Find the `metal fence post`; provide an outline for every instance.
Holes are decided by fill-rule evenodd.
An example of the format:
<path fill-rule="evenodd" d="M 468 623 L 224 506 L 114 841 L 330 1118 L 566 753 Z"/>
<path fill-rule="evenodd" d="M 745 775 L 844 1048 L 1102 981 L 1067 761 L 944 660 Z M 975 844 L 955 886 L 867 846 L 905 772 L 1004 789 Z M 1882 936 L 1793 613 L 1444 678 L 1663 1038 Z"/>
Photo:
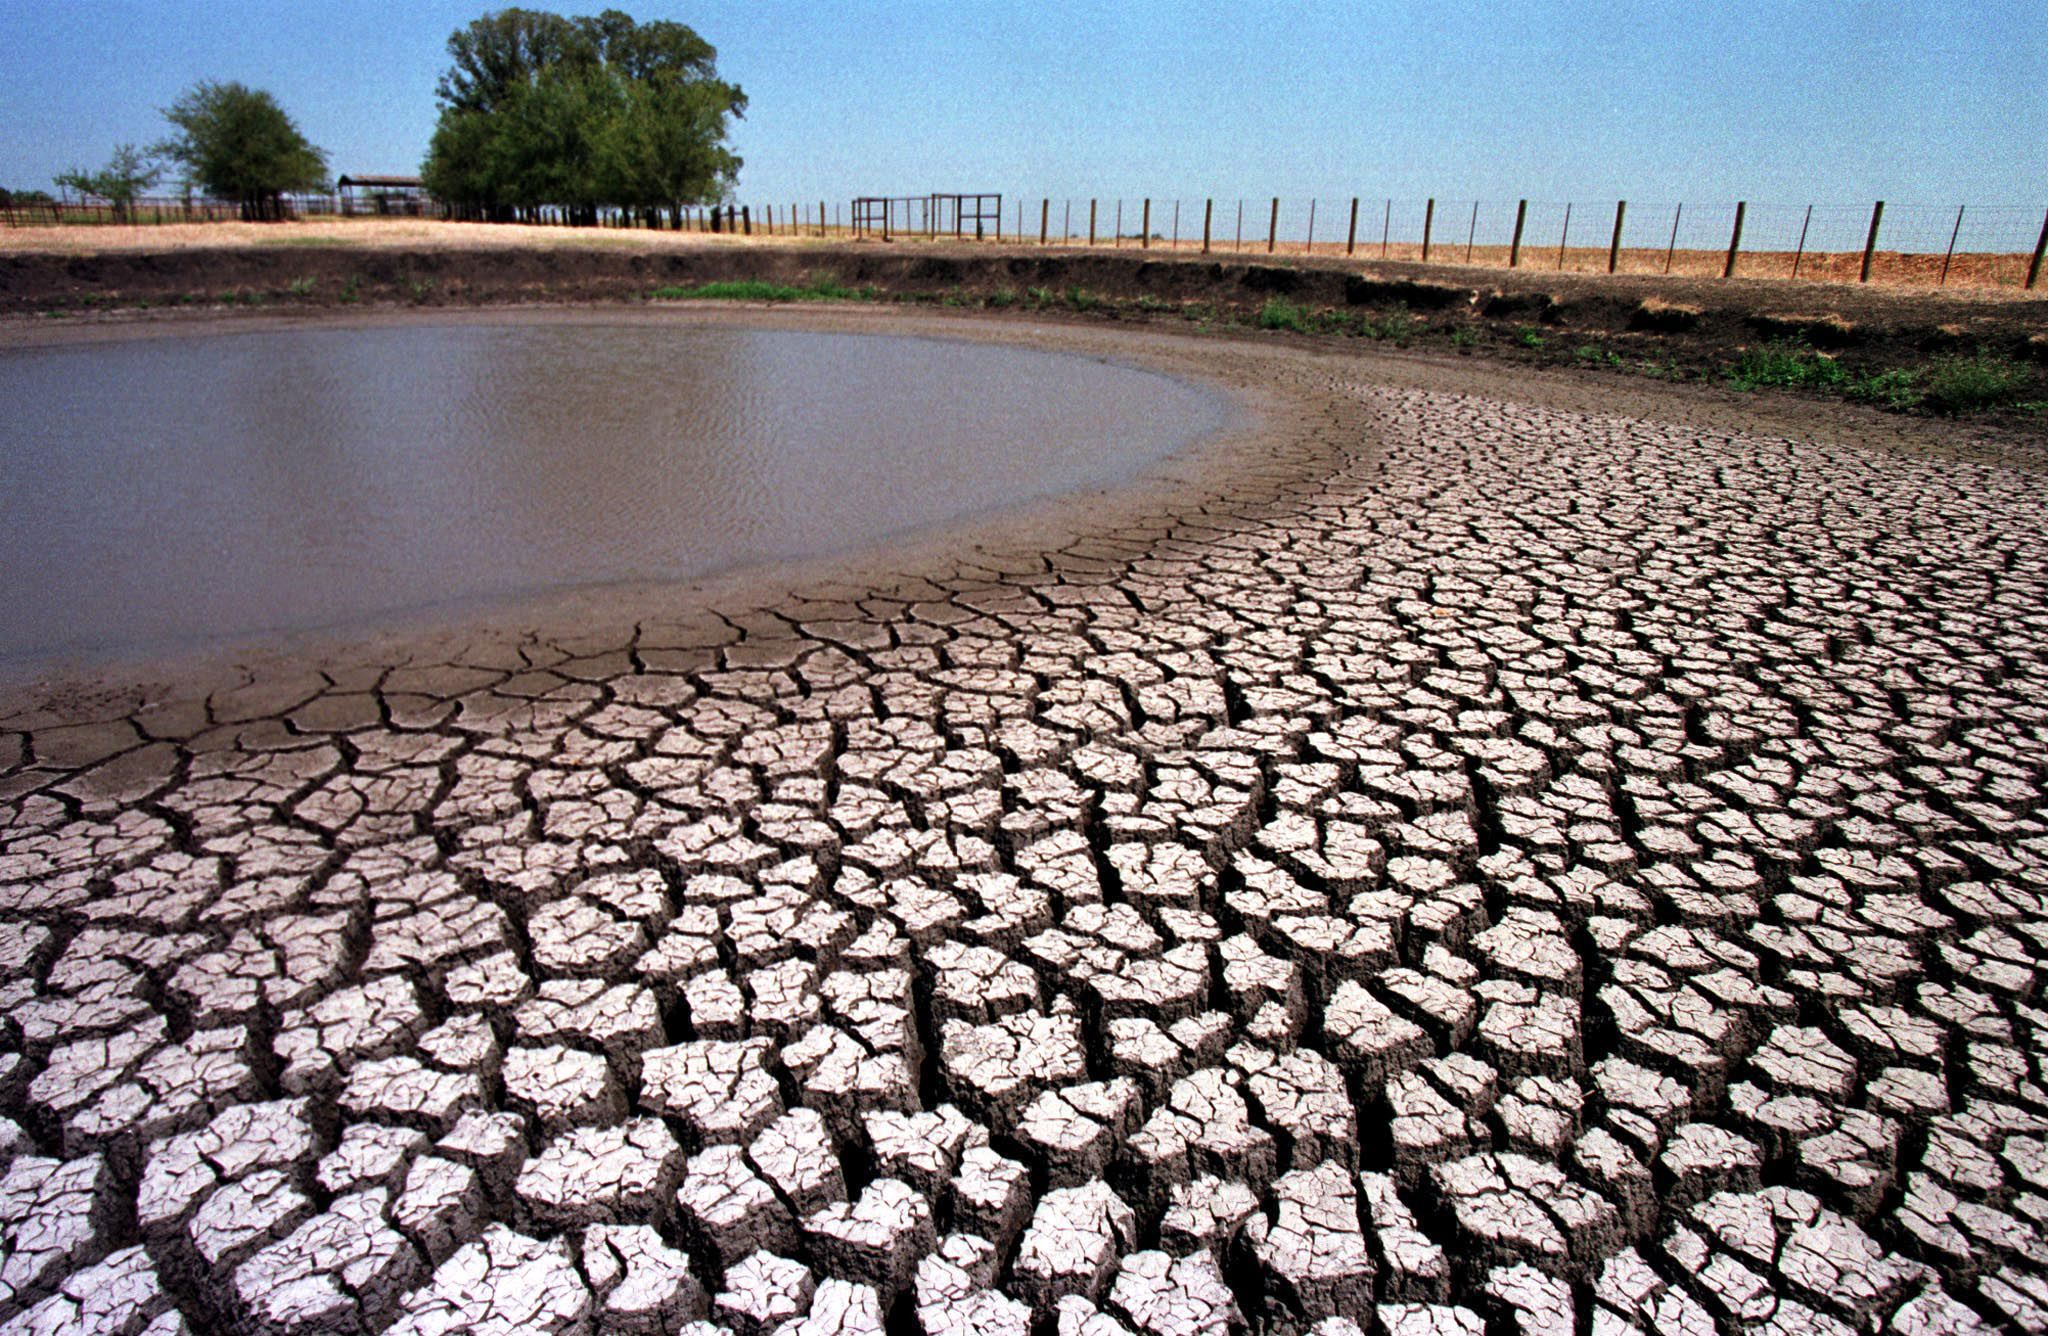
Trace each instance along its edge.
<path fill-rule="evenodd" d="M 1150 231 L 1150 198 L 1143 199 L 1141 229 L 1141 249 L 1149 249 Z"/>
<path fill-rule="evenodd" d="M 1617 204 L 1608 260 L 1607 271 L 1611 275 L 1617 272 L 1618 260 L 1623 234 L 1623 228 L 1626 209 L 1626 200 L 1619 200 Z"/>
<path fill-rule="evenodd" d="M 1938 286 L 1945 286 L 1947 275 L 1954 252 L 1964 215 L 1964 206 L 1959 206 L 1957 216 L 1949 245 L 1945 255 Z"/>
<path fill-rule="evenodd" d="M 1476 236 L 1476 220 L 1480 205 L 1480 201 L 1475 200 L 1468 229 L 1468 243 L 1465 255 L 1465 264 L 1471 264 Z"/>
<path fill-rule="evenodd" d="M 2024 289 L 2031 290 L 2035 287 L 2043 262 L 2044 254 L 2048 254 L 2048 211 L 2044 211 L 2042 228 L 2028 268 L 2024 283 Z"/>
<path fill-rule="evenodd" d="M 1559 254 L 1557 267 L 1560 272 L 1564 269 L 1572 209 L 1572 205 L 1569 201 L 1561 233 Z"/>
<path fill-rule="evenodd" d="M 1670 273 L 1675 252 L 1675 243 L 1682 216 L 1682 201 L 1674 209 L 1674 219 L 1667 249 L 1667 256 L 1664 271 L 1666 275 Z"/>
<path fill-rule="evenodd" d="M 1426 264 L 1429 259 L 1435 200 L 1433 197 L 1427 199 L 1421 249 L 1421 262 Z"/>
<path fill-rule="evenodd" d="M 1511 269 L 1518 267 L 1519 256 L 1526 218 L 1527 199 L 1518 200 L 1518 205 L 1510 252 L 1509 263 Z M 1475 203 L 1474 226 L 1476 232 L 1476 205 Z"/>
<path fill-rule="evenodd" d="M 1042 197 L 1040 246 L 1046 245 L 1048 240 L 1049 218 L 1049 198 Z"/>
<path fill-rule="evenodd" d="M 1278 197 L 1273 197 L 1271 205 L 1271 213 L 1269 223 L 1269 236 L 1268 253 L 1272 255 L 1275 251 L 1277 236 L 1277 219 L 1280 201 Z"/>
<path fill-rule="evenodd" d="M 1746 212 L 1746 201 L 1738 201 L 1734 223 L 1722 277 L 1726 278 L 1734 276 Z"/>
<path fill-rule="evenodd" d="M 1091 197 L 1089 205 L 1088 246 L 1092 248 L 1096 245 L 1097 227 L 1097 200 Z"/>
<path fill-rule="evenodd" d="M 1210 253 L 1211 245 L 1211 225 L 1213 209 L 1213 198 L 1205 200 L 1202 253 L 1206 254 Z"/>
<path fill-rule="evenodd" d="M 1861 263 L 1859 282 L 1864 284 L 1869 281 L 1885 203 L 1881 200 L 1875 203 Z"/>
<path fill-rule="evenodd" d="M 1813 206 L 1809 205 L 1806 211 L 1798 244 L 1795 253 L 1795 259 L 1791 277 L 1796 280 L 1803 257 L 1804 245 L 1808 234 Z"/>
<path fill-rule="evenodd" d="M 1347 258 L 1355 253 L 1355 247 L 1359 202 L 1358 197 L 1352 197 L 1350 205 L 1350 217 L 1346 248 Z"/>

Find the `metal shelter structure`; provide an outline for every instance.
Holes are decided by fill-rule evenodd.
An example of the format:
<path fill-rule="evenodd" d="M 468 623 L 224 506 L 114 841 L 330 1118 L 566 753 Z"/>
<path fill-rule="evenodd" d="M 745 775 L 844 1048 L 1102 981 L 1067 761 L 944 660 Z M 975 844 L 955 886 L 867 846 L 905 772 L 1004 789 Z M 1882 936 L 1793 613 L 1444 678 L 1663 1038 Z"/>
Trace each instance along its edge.
<path fill-rule="evenodd" d="M 922 196 L 884 197 L 858 197 L 852 201 L 852 222 L 856 237 L 877 234 L 885 241 L 897 232 L 934 238 L 949 235 L 957 239 L 1001 236 L 1002 195 L 993 193 L 934 193 Z"/>
<path fill-rule="evenodd" d="M 358 214 L 420 216 L 428 199 L 421 178 L 413 176 L 358 174 L 341 176 L 336 183 L 339 211 L 344 217 Z"/>

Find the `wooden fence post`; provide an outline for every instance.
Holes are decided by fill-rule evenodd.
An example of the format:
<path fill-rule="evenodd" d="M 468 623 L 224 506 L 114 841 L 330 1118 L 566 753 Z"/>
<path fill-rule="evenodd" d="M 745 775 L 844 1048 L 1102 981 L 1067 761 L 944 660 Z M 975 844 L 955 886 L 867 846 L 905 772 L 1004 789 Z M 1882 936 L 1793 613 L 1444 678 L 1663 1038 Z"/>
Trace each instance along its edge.
<path fill-rule="evenodd" d="M 1275 250 L 1277 237 L 1277 219 L 1280 201 L 1278 197 L 1273 197 L 1269 222 L 1269 236 L 1268 253 L 1272 254 Z"/>
<path fill-rule="evenodd" d="M 1558 263 L 1557 267 L 1560 272 L 1564 269 L 1572 209 L 1572 205 L 1569 201 L 1561 233 Z"/>
<path fill-rule="evenodd" d="M 818 219 L 819 223 L 819 235 L 821 239 L 827 236 L 826 202 L 821 199 L 819 203 Z"/>
<path fill-rule="evenodd" d="M 1480 205 L 1479 201 L 1475 200 L 1472 211 L 1470 224 L 1468 228 L 1468 243 L 1465 255 L 1465 263 L 1471 263 L 1476 235 L 1476 220 Z"/>
<path fill-rule="evenodd" d="M 1799 239 L 1795 253 L 1795 259 L 1791 277 L 1797 279 L 1803 255 L 1804 245 L 1808 234 L 1813 206 L 1809 205 L 1805 214 Z"/>
<path fill-rule="evenodd" d="M 2027 271 L 2024 288 L 2031 291 L 2036 285 L 2043 262 L 2044 254 L 2048 254 L 2048 212 L 2044 212 L 2043 225 Z"/>
<path fill-rule="evenodd" d="M 1383 229 L 1382 258 L 1384 262 L 1389 256 L 1391 216 L 1391 196 L 1386 202 L 1383 218 Z"/>
<path fill-rule="evenodd" d="M 752 233 L 750 206 L 742 206 L 741 212 L 743 235 L 751 237 Z"/>
<path fill-rule="evenodd" d="M 1202 253 L 1206 254 L 1210 253 L 1211 245 L 1211 226 L 1213 210 L 1213 198 L 1205 200 Z"/>
<path fill-rule="evenodd" d="M 1350 217 L 1346 248 L 1347 258 L 1355 253 L 1355 246 L 1359 201 L 1357 197 L 1352 197 L 1350 205 Z"/>
<path fill-rule="evenodd" d="M 1881 200 L 1875 203 L 1862 258 L 1859 282 L 1868 283 L 1870 276 L 1885 203 Z"/>
<path fill-rule="evenodd" d="M 1049 218 L 1049 197 L 1042 197 L 1040 246 L 1046 245 L 1048 240 Z"/>
<path fill-rule="evenodd" d="M 1732 277 L 1735 272 L 1746 211 L 1746 201 L 1738 201 L 1731 237 L 1724 267 L 1723 278 Z"/>
<path fill-rule="evenodd" d="M 1088 244 L 1091 248 L 1096 245 L 1097 225 L 1097 200 L 1091 197 L 1089 205 Z"/>
<path fill-rule="evenodd" d="M 1945 255 L 1938 286 L 1945 286 L 1946 279 L 1959 234 L 1964 215 L 1964 206 L 1959 205 L 1958 212 L 1948 249 Z"/>
<path fill-rule="evenodd" d="M 1511 243 L 1510 262 L 1510 269 L 1518 267 L 1520 249 L 1526 220 L 1527 199 L 1518 200 L 1517 214 Z"/>
<path fill-rule="evenodd" d="M 1427 200 L 1421 250 L 1421 262 L 1426 264 L 1429 259 L 1435 200 L 1431 197 Z"/>
<path fill-rule="evenodd" d="M 1171 236 L 1171 249 L 1177 251 L 1180 213 L 1180 202 L 1177 198 L 1174 202 Z"/>
<path fill-rule="evenodd" d="M 1668 275 L 1671 269 L 1675 250 L 1675 242 L 1682 215 L 1682 201 L 1675 207 L 1673 225 L 1667 252 L 1667 257 L 1663 272 Z"/>
<path fill-rule="evenodd" d="M 1617 272 L 1619 250 L 1621 246 L 1626 206 L 1626 201 L 1622 200 L 1617 202 L 1607 268 L 1609 275 Z"/>
<path fill-rule="evenodd" d="M 1150 229 L 1150 200 L 1148 196 L 1143 200 L 1141 222 L 1141 249 L 1149 249 Z"/>

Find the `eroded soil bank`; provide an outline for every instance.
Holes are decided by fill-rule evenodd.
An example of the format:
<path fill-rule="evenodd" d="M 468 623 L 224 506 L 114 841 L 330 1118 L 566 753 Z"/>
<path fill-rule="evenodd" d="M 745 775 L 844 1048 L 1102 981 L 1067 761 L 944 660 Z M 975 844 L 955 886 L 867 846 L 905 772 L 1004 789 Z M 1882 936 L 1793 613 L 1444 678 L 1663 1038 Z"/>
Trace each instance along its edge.
<path fill-rule="evenodd" d="M 1536 364 L 1643 374 L 1666 380 L 1726 379 L 1752 348 L 1779 348 L 1828 363 L 1822 378 L 1791 364 L 1789 382 L 1842 392 L 1828 381 L 1860 379 L 1883 398 L 1885 373 L 1918 374 L 1942 359 L 1989 356 L 2020 379 L 2001 396 L 1999 414 L 2023 426 L 2048 398 L 2048 297 L 1984 291 L 1935 291 L 1776 281 L 1581 275 L 1297 258 L 1271 264 L 1138 250 L 1007 249 L 974 245 L 770 242 L 634 245 L 627 234 L 595 233 L 587 246 L 458 248 L 404 244 L 274 246 L 0 256 L 0 311 L 51 316 L 170 306 L 423 306 L 639 300 L 663 291 L 733 281 L 838 285 L 873 300 L 1064 312 L 1124 321 L 1275 327 Z"/>

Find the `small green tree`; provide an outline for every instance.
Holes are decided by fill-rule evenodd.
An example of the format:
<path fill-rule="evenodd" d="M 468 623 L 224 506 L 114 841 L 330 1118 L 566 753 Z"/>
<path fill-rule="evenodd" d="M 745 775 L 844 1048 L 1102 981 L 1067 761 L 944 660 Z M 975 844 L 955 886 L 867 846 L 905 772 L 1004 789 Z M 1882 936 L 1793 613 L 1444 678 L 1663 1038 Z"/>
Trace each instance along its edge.
<path fill-rule="evenodd" d="M 310 144 L 270 94 L 238 83 L 205 81 L 189 90 L 162 113 L 181 133 L 159 145 L 158 152 L 186 166 L 191 178 L 212 195 L 238 201 L 245 220 L 282 219 L 285 193 L 326 189 L 327 161 L 323 151 Z"/>
<path fill-rule="evenodd" d="M 152 157 L 133 145 L 124 143 L 116 146 L 106 167 L 95 173 L 78 167 L 55 176 L 54 183 L 61 187 L 76 190 L 83 195 L 106 199 L 113 207 L 116 219 L 126 221 L 131 217 L 133 200 L 158 182 L 163 169 Z"/>

